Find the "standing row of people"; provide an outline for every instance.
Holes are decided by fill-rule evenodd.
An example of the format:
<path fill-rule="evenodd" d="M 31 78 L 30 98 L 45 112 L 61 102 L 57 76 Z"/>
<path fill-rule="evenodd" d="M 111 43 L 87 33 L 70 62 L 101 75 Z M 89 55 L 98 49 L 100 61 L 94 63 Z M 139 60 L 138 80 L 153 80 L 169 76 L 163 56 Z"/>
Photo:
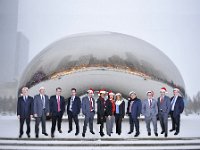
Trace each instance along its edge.
<path fill-rule="evenodd" d="M 104 123 L 106 123 L 106 132 L 109 137 L 113 132 L 114 121 L 117 128 L 115 132 L 120 135 L 122 131 L 122 121 L 125 115 L 125 103 L 120 93 L 114 94 L 111 90 L 108 94 L 108 99 L 105 99 L 106 91 L 101 89 L 99 92 L 99 97 L 97 100 L 97 111 L 95 108 L 94 90 L 90 89 L 87 92 L 87 96 L 83 97 L 82 100 L 76 95 L 76 89 L 72 87 L 71 92 L 71 97 L 68 98 L 67 103 L 67 110 L 69 127 L 68 134 L 73 130 L 72 122 L 74 121 L 76 128 L 75 136 L 77 136 L 80 131 L 78 116 L 81 108 L 84 116 L 84 123 L 82 132 L 82 136 L 85 137 L 88 123 L 91 134 L 95 134 L 93 127 L 93 122 L 96 110 L 97 114 L 97 122 L 100 126 L 100 136 L 104 136 Z M 172 128 L 170 131 L 175 131 L 175 135 L 179 134 L 180 128 L 180 115 L 183 111 L 184 107 L 183 99 L 179 95 L 179 91 L 176 87 L 174 90 L 174 95 L 171 99 L 165 95 L 167 92 L 166 88 L 161 88 L 160 92 L 161 96 L 157 100 L 153 98 L 153 91 L 147 91 L 147 99 L 142 101 L 138 97 L 137 99 L 137 94 L 133 91 L 129 93 L 130 98 L 129 99 L 127 108 L 126 112 L 129 117 L 130 131 L 127 133 L 129 134 L 133 133 L 135 126 L 135 137 L 140 136 L 139 119 L 141 113 L 144 115 L 145 119 L 148 136 L 151 136 L 151 132 L 150 123 L 153 122 L 154 132 L 155 136 L 158 136 L 157 129 L 157 115 L 159 119 L 162 131 L 161 132 L 166 138 L 168 135 L 168 116 L 170 112 L 172 120 Z M 46 129 L 46 116 L 50 115 L 52 119 L 51 136 L 53 138 L 57 123 L 57 128 L 59 133 L 62 133 L 61 125 L 66 103 L 63 96 L 61 96 L 62 90 L 60 87 L 56 88 L 56 94 L 49 98 L 45 93 L 44 87 L 39 88 L 39 94 L 34 96 L 34 98 L 28 95 L 28 88 L 24 87 L 22 90 L 22 96 L 18 97 L 17 114 L 20 121 L 20 129 L 19 138 L 21 138 L 23 134 L 23 127 L 25 120 L 27 125 L 27 136 L 30 137 L 30 121 L 33 116 L 35 119 L 35 135 L 37 139 L 39 136 L 39 126 L 41 121 L 42 127 L 42 134 L 48 136 Z"/>

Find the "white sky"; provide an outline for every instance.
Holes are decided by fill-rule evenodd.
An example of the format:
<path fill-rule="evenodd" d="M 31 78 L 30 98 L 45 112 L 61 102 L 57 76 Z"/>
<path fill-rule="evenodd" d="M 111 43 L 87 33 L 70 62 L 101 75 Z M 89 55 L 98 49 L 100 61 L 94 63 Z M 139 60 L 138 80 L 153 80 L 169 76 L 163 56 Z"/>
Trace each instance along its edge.
<path fill-rule="evenodd" d="M 150 43 L 161 50 L 173 61 L 180 71 L 184 79 L 187 92 L 191 97 L 200 90 L 199 86 L 200 70 L 200 0 L 19 0 L 19 7 L 18 30 L 24 33 L 29 40 L 30 44 L 29 61 L 37 54 L 51 43 L 64 37 L 71 34 L 84 32 L 103 31 L 110 31 L 122 33 L 134 36 L 144 40 Z"/>

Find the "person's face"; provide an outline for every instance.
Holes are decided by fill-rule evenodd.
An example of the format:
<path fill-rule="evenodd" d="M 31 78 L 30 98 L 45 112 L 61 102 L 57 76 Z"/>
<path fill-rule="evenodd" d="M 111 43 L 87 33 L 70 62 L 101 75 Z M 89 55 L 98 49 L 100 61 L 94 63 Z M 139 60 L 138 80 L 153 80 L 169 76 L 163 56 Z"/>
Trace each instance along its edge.
<path fill-rule="evenodd" d="M 121 99 L 120 95 L 117 95 L 116 98 L 117 100 L 121 100 Z"/>
<path fill-rule="evenodd" d="M 102 99 L 103 98 L 105 97 L 105 94 L 102 94 L 100 95 Z"/>
<path fill-rule="evenodd" d="M 109 95 L 110 99 L 114 99 L 114 96 L 113 95 Z"/>
<path fill-rule="evenodd" d="M 165 92 L 164 91 L 160 91 L 161 98 L 162 97 L 166 96 L 165 95 Z"/>
<path fill-rule="evenodd" d="M 174 95 L 174 96 L 178 96 L 178 94 L 179 94 L 177 90 L 175 90 L 173 91 Z"/>
<path fill-rule="evenodd" d="M 24 96 L 28 95 L 28 89 L 24 88 L 22 89 L 22 93 Z"/>
<path fill-rule="evenodd" d="M 76 91 L 75 90 L 71 90 L 71 95 L 74 96 L 76 95 Z"/>
<path fill-rule="evenodd" d="M 40 91 L 40 94 L 44 95 L 45 93 L 45 89 L 40 89 L 39 93 Z"/>
<path fill-rule="evenodd" d="M 91 93 L 90 91 L 88 94 L 89 97 L 92 97 L 93 95 L 92 91 Z"/>
<path fill-rule="evenodd" d="M 135 94 L 131 94 L 131 99 L 135 99 L 136 97 L 136 95 Z"/>
<path fill-rule="evenodd" d="M 61 89 L 57 89 L 56 91 L 56 95 L 60 96 L 62 91 Z"/>
<path fill-rule="evenodd" d="M 152 97 L 152 93 L 148 93 L 147 95 L 148 99 L 152 99 L 153 95 Z"/>

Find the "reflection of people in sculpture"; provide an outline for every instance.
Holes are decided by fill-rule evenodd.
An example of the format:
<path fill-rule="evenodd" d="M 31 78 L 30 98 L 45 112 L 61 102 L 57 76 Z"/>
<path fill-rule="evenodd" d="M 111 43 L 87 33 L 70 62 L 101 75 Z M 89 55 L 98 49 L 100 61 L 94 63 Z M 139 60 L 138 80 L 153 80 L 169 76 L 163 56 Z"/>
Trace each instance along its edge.
<path fill-rule="evenodd" d="M 33 116 L 33 97 L 32 97 L 28 95 L 28 89 L 27 87 L 23 87 L 22 90 L 22 95 L 18 98 L 17 109 L 17 115 L 19 119 L 20 123 L 20 129 L 19 138 L 21 138 L 23 134 L 23 126 L 25 121 L 26 121 L 27 129 L 26 133 L 29 139 L 30 137 L 30 123 L 31 119 Z"/>

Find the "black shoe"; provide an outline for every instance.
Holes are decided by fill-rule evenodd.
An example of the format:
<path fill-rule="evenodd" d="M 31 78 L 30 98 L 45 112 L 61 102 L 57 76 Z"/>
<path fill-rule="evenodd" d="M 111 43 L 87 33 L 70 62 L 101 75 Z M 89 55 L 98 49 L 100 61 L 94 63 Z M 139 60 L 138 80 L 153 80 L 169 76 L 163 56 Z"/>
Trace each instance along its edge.
<path fill-rule="evenodd" d="M 155 136 L 158 136 L 158 133 L 155 133 Z"/>
<path fill-rule="evenodd" d="M 48 134 L 46 133 L 42 133 L 43 135 L 48 136 Z"/>
<path fill-rule="evenodd" d="M 105 135 L 102 131 L 102 133 L 100 133 L 100 136 L 103 137 Z"/>
<path fill-rule="evenodd" d="M 54 134 L 51 134 L 51 137 L 54 138 Z"/>
<path fill-rule="evenodd" d="M 36 136 L 34 137 L 38 138 L 40 137 L 36 134 Z"/>
<path fill-rule="evenodd" d="M 21 138 L 23 134 L 21 134 L 20 133 L 19 138 Z"/>
<path fill-rule="evenodd" d="M 113 132 L 112 130 L 111 135 Z"/>
<path fill-rule="evenodd" d="M 118 133 L 118 135 L 121 135 L 121 133 Z"/>
<path fill-rule="evenodd" d="M 61 132 L 62 134 L 62 130 L 58 130 L 60 134 Z"/>
<path fill-rule="evenodd" d="M 27 134 L 27 137 L 30 138 L 30 134 Z"/>
<path fill-rule="evenodd" d="M 69 133 L 73 130 L 68 130 L 68 134 Z"/>
<path fill-rule="evenodd" d="M 82 137 L 85 137 L 85 133 L 82 133 Z"/>
<path fill-rule="evenodd" d="M 162 131 L 161 134 L 164 134 L 165 132 L 166 131 Z"/>
<path fill-rule="evenodd" d="M 180 132 L 175 132 L 174 135 L 178 135 L 179 133 Z"/>
<path fill-rule="evenodd" d="M 130 131 L 126 134 L 130 134 L 134 132 Z"/>
<path fill-rule="evenodd" d="M 151 133 L 149 131 L 148 136 L 151 136 Z"/>
<path fill-rule="evenodd" d="M 134 136 L 134 137 L 138 137 L 140 133 L 136 133 Z"/>
<path fill-rule="evenodd" d="M 89 131 L 93 134 L 95 134 L 94 131 Z"/>
<path fill-rule="evenodd" d="M 170 129 L 169 131 L 171 132 L 175 130 L 176 129 Z"/>
<path fill-rule="evenodd" d="M 76 132 L 75 135 L 76 136 L 80 133 L 78 132 Z"/>
<path fill-rule="evenodd" d="M 165 137 L 168 137 L 167 133 L 166 135 L 165 133 Z"/>
<path fill-rule="evenodd" d="M 109 136 L 111 136 L 111 134 L 106 134 Z"/>

